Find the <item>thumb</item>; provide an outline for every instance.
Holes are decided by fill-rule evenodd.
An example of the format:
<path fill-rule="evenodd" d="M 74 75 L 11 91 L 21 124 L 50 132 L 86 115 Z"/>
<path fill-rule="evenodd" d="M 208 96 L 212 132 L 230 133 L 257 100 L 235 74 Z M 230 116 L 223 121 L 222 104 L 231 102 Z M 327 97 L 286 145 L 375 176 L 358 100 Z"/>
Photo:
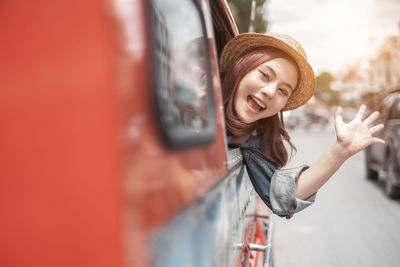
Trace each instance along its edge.
<path fill-rule="evenodd" d="M 341 106 L 338 106 L 335 113 L 335 120 L 336 124 L 340 124 L 343 123 L 343 110 Z"/>

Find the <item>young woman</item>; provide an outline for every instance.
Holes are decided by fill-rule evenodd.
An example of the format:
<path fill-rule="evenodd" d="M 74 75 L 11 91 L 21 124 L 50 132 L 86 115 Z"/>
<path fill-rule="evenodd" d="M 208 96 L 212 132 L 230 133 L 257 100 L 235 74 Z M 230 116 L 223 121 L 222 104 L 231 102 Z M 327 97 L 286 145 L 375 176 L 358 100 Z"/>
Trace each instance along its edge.
<path fill-rule="evenodd" d="M 285 140 L 291 149 L 295 149 L 285 128 L 282 118 L 282 111 L 292 110 L 306 103 L 313 94 L 315 89 L 315 79 L 313 71 L 306 58 L 306 54 L 300 44 L 287 35 L 277 34 L 244 33 L 235 37 L 227 43 L 221 55 L 220 62 L 226 123 L 228 139 L 228 144 L 233 147 L 240 147 L 243 155 L 243 159 L 255 190 L 274 213 L 289 218 L 295 213 L 312 204 L 318 190 L 348 158 L 371 144 L 376 143 L 384 144 L 384 140 L 372 136 L 385 127 L 381 124 L 371 127 L 372 122 L 380 116 L 376 111 L 364 120 L 366 106 L 362 105 L 354 119 L 348 123 L 343 123 L 343 113 L 342 108 L 338 107 L 335 116 L 335 127 L 337 140 L 323 156 L 310 167 L 304 165 L 293 169 L 280 169 L 288 162 L 288 153 L 284 144 Z"/>

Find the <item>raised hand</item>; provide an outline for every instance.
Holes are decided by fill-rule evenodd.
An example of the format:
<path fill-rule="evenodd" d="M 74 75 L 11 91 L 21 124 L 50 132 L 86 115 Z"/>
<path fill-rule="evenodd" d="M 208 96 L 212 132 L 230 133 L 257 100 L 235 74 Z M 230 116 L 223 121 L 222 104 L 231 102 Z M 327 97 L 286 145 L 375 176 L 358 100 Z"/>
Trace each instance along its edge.
<path fill-rule="evenodd" d="M 360 151 L 366 147 L 372 144 L 385 144 L 385 141 L 379 138 L 372 136 L 376 133 L 384 128 L 384 124 L 379 124 L 375 126 L 371 127 L 370 126 L 379 116 L 379 112 L 374 111 L 370 116 L 363 120 L 364 114 L 365 116 L 366 106 L 362 105 L 354 119 L 348 123 L 344 123 L 343 118 L 343 109 L 340 107 L 337 108 L 335 115 L 335 127 L 337 138 L 337 142 L 342 148 L 345 155 L 349 157 Z"/>

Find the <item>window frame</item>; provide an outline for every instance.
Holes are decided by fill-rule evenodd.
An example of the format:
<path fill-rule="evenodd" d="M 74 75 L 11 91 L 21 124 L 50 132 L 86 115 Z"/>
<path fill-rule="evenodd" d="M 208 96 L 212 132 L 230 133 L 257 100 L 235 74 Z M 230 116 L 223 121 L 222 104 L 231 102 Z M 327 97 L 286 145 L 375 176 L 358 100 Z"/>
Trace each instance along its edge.
<path fill-rule="evenodd" d="M 153 86 L 155 109 L 162 138 L 167 147 L 174 149 L 178 148 L 180 149 L 207 145 L 214 141 L 216 133 L 216 109 L 215 90 L 213 82 L 213 75 L 211 58 L 212 56 L 205 19 L 202 8 L 196 0 L 181 0 L 190 2 L 198 14 L 199 22 L 202 32 L 201 38 L 204 46 L 204 53 L 207 91 L 207 126 L 203 128 L 194 130 L 189 128 L 181 128 L 171 127 L 162 120 L 162 114 L 166 111 L 161 109 L 161 97 L 159 97 L 160 90 L 159 70 L 159 66 L 156 54 L 157 44 L 157 36 L 155 35 L 157 32 L 152 10 L 153 0 L 149 1 L 149 2 L 150 8 L 149 8 L 151 31 L 150 35 L 152 46 L 152 60 L 151 69 Z M 169 73 L 173 73 L 173 69 L 169 69 Z"/>

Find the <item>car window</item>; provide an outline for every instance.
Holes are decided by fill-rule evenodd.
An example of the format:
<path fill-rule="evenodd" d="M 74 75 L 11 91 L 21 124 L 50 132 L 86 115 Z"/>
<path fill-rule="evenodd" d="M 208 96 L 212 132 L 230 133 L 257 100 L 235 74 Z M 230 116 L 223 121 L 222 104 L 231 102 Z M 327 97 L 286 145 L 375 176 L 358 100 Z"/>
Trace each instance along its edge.
<path fill-rule="evenodd" d="M 400 100 L 396 100 L 393 104 L 390 111 L 389 118 L 390 119 L 400 119 Z"/>
<path fill-rule="evenodd" d="M 215 132 L 215 115 L 214 92 L 211 69 L 210 52 L 204 20 L 200 7 L 196 1 L 190 0 L 151 0 L 154 49 L 154 62 L 156 102 L 162 133 L 167 144 L 172 147 L 183 147 L 210 143 L 213 139 Z"/>
<path fill-rule="evenodd" d="M 379 109 L 380 117 L 384 120 L 386 120 L 388 116 L 388 111 L 389 109 L 387 105 L 386 106 L 384 102 L 380 107 Z"/>

